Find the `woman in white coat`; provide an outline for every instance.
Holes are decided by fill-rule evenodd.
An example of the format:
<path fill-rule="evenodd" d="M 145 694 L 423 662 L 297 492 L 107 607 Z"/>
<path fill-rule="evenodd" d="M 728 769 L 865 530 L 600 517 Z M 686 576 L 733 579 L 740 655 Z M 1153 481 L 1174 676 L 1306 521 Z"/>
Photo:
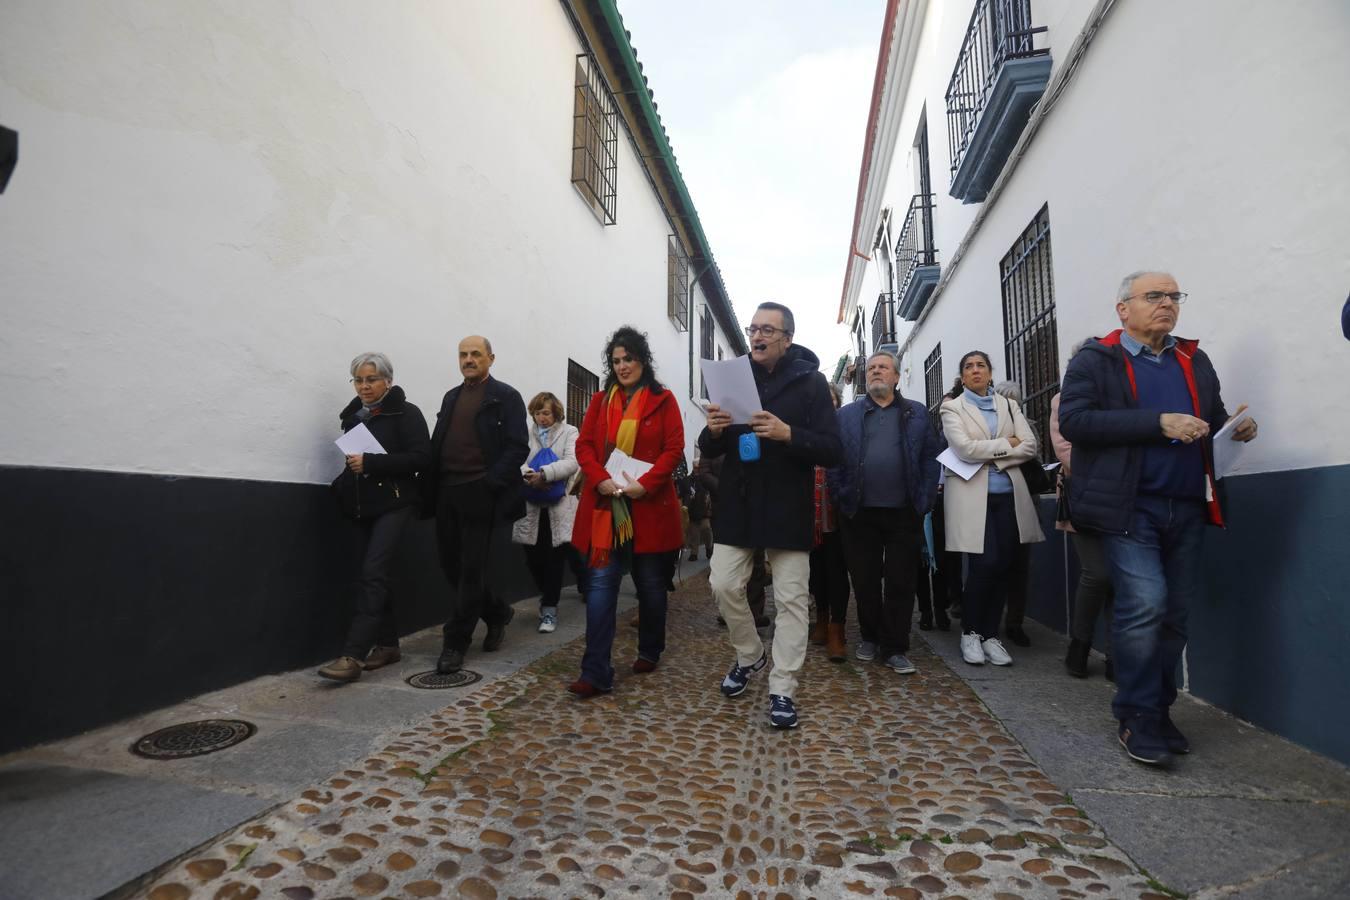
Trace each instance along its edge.
<path fill-rule="evenodd" d="M 974 350 L 961 358 L 959 380 L 940 409 L 944 433 L 950 448 L 964 461 L 981 466 L 969 480 L 948 476 L 943 493 L 947 550 L 968 554 L 968 576 L 964 588 L 961 649 L 965 662 L 972 664 L 1008 665 L 1013 661 L 997 637 L 1003 609 L 1007 580 L 1015 561 L 1019 542 L 1025 544 L 1044 540 L 1035 505 L 1019 466 L 1037 455 L 1037 438 L 1017 404 L 992 392 L 993 369 L 987 354 Z"/>
<path fill-rule="evenodd" d="M 538 632 L 549 633 L 555 630 L 564 569 L 578 502 L 567 489 L 570 480 L 579 470 L 576 454 L 577 429 L 565 422 L 562 404 L 553 393 L 541 392 L 531 400 L 527 408 L 531 421 L 529 431 L 529 454 L 522 468 L 527 514 L 514 522 L 512 536 L 513 542 L 524 545 L 527 565 L 541 593 Z"/>

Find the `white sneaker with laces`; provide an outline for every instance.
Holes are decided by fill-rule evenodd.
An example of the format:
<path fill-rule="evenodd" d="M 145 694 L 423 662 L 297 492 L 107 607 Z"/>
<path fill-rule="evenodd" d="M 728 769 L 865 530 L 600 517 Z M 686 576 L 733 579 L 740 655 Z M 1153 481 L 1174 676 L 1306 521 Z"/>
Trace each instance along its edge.
<path fill-rule="evenodd" d="M 556 613 L 549 612 L 541 613 L 538 629 L 538 633 L 551 633 L 555 631 L 557 623 Z"/>
<path fill-rule="evenodd" d="M 964 633 L 961 638 L 961 650 L 964 661 L 969 664 L 976 665 L 983 665 L 986 660 L 985 652 L 979 635 L 971 633 Z"/>
<path fill-rule="evenodd" d="M 1012 659 L 1000 641 L 996 638 L 991 638 L 984 641 L 981 646 L 985 657 L 989 663 L 998 666 L 1012 665 Z"/>

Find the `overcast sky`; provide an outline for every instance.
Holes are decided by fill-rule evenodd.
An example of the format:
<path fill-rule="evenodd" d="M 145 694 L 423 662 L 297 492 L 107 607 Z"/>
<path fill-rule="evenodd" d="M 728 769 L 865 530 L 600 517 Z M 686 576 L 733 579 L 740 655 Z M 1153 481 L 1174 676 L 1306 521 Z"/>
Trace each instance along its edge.
<path fill-rule="evenodd" d="M 796 341 L 816 351 L 828 373 L 848 345 L 847 333 L 835 325 L 854 209 L 864 133 L 886 0 L 688 0 L 618 0 L 619 8 L 650 83 L 673 148 L 741 323 L 747 323 L 759 301 L 773 299 L 792 307 L 797 323 Z"/>

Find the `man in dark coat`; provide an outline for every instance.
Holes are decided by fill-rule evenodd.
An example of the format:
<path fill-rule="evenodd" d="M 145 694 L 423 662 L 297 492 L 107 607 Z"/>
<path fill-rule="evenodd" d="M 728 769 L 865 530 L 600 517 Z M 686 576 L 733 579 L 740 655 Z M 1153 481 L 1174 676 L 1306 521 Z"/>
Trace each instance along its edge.
<path fill-rule="evenodd" d="M 444 628 L 443 649 L 436 668 L 445 675 L 459 670 L 480 616 L 487 622 L 488 630 L 482 646 L 485 651 L 499 650 L 514 610 L 494 593 L 489 568 L 493 533 L 526 514 L 519 469 L 528 456 L 527 416 L 522 398 L 515 389 L 488 376 L 495 357 L 486 338 L 472 335 L 459 343 L 458 360 L 465 381 L 445 394 L 431 441 L 431 465 L 425 480 L 424 512 L 435 515 L 440 561 L 456 597 Z"/>
<path fill-rule="evenodd" d="M 715 550 L 711 562 L 710 583 L 736 652 L 736 660 L 720 688 L 730 698 L 745 692 L 750 676 L 768 663 L 745 595 L 756 548 L 763 548 L 773 572 L 776 618 L 770 691 L 770 723 L 779 728 L 797 727 L 797 715 L 793 697 L 806 650 L 809 624 L 809 553 L 814 543 L 814 466 L 834 466 L 840 457 L 840 441 L 833 402 L 817 357 L 808 349 L 793 344 L 794 321 L 790 310 L 779 303 L 762 303 L 747 330 L 751 345 L 750 361 L 762 407 L 747 423 L 732 423 L 730 414 L 710 403 L 707 423 L 698 440 L 703 457 L 724 456 L 713 520 Z M 758 440 L 759 458 L 745 458 L 741 452 L 741 440 L 752 435 Z"/>
<path fill-rule="evenodd" d="M 866 394 L 838 411 L 843 453 L 842 463 L 831 471 L 842 517 L 845 556 L 856 599 L 861 640 L 854 653 L 861 662 L 880 657 L 884 664 L 902 675 L 917 671 L 907 656 L 923 532 L 923 519 L 936 500 L 940 466 L 936 459 L 944 446 L 923 404 L 899 396 L 899 362 L 893 353 L 882 351 L 871 354 L 866 363 Z"/>
<path fill-rule="evenodd" d="M 1113 650 L 1117 688 L 1112 709 L 1120 724 L 1117 736 L 1131 758 L 1146 764 L 1167 766 L 1175 754 L 1189 753 L 1190 744 L 1169 716 L 1177 695 L 1176 672 L 1186 641 L 1187 611 L 1199 591 L 1201 546 L 1205 524 L 1224 525 L 1213 465 L 1213 436 L 1228 420 L 1214 367 L 1195 341 L 1172 336 L 1185 297 L 1170 274 L 1138 271 L 1123 279 L 1115 305 L 1123 328 L 1086 345 L 1074 356 L 1065 373 L 1059 408 L 1060 432 L 1073 445 L 1069 498 L 1072 522 L 1081 531 L 1101 532 L 1114 583 Z M 1250 417 L 1234 428 L 1231 439 L 1248 441 L 1256 437 L 1257 425 Z"/>

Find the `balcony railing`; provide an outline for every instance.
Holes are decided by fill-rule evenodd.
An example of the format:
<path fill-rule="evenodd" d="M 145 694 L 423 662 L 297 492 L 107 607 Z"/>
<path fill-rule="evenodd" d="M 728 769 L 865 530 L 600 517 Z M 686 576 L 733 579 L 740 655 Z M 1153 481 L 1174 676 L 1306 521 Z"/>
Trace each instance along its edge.
<path fill-rule="evenodd" d="M 933 214 L 933 194 L 918 194 L 913 197 L 895 245 L 895 252 L 898 281 L 899 313 L 902 318 L 909 321 L 915 320 L 937 284 L 939 272 L 936 249 L 934 245 Z"/>
<path fill-rule="evenodd" d="M 1008 62 L 1046 56 L 1049 50 L 1034 47 L 1034 35 L 1047 31 L 1045 27 L 1032 27 L 1030 0 L 977 0 L 946 95 L 949 146 L 952 178 L 956 182 L 966 154 L 971 148 L 995 87 Z M 1016 124 L 1018 134 L 1025 121 Z"/>
<path fill-rule="evenodd" d="M 872 348 L 874 352 L 884 344 L 896 344 L 896 336 L 894 302 L 894 294 L 883 292 L 878 297 L 873 313 L 871 323 Z"/>
<path fill-rule="evenodd" d="M 903 296 L 916 268 L 937 263 L 933 237 L 933 196 L 929 194 L 918 194 L 913 197 L 907 214 L 896 242 L 895 252 L 897 271 L 899 278 L 899 294 Z"/>

